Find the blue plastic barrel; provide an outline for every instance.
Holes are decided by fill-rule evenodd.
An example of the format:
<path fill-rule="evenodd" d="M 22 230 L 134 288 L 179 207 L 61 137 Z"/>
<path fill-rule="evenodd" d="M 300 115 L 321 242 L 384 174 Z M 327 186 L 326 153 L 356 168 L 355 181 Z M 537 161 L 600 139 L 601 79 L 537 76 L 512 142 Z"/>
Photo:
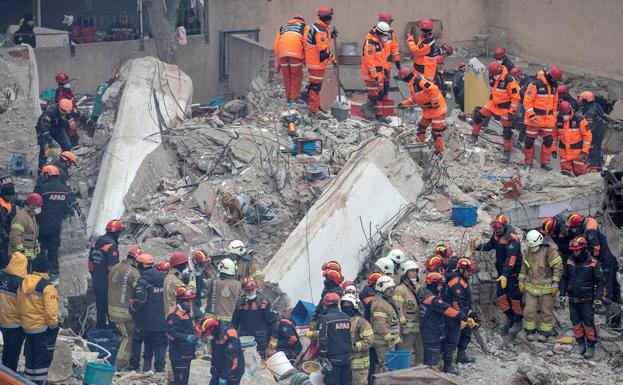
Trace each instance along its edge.
<path fill-rule="evenodd" d="M 94 362 L 90 362 L 86 364 L 83 384 L 88 385 L 111 385 L 114 375 L 117 370 L 115 366 L 110 365 L 101 363 Z"/>
<path fill-rule="evenodd" d="M 315 306 L 313 303 L 299 300 L 293 309 L 291 316 L 294 323 L 298 326 L 307 326 L 310 322 L 313 315 L 315 311 Z"/>
<path fill-rule="evenodd" d="M 112 354 L 108 359 L 109 363 L 114 363 L 116 356 L 118 351 L 119 345 L 116 334 L 110 330 L 102 329 L 100 330 L 95 330 L 91 332 L 87 333 L 87 341 L 95 344 L 100 346 Z M 105 358 L 106 354 L 104 350 L 91 346 L 91 351 L 95 351 L 99 352 L 98 358 L 102 359 Z"/>
<path fill-rule="evenodd" d="M 409 366 L 410 355 L 411 355 L 410 351 L 397 350 L 395 351 L 388 351 L 385 356 L 385 365 L 389 371 L 394 371 L 408 368 Z"/>
<path fill-rule="evenodd" d="M 478 206 L 466 205 L 459 205 L 452 207 L 451 213 L 454 226 L 474 227 L 477 223 L 478 216 L 477 214 Z"/>

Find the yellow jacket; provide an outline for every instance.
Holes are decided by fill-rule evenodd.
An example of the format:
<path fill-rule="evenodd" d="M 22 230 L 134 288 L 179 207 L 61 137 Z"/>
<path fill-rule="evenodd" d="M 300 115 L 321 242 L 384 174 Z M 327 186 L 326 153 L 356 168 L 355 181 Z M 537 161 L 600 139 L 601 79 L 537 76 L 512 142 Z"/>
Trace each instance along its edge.
<path fill-rule="evenodd" d="M 526 291 L 534 296 L 551 295 L 551 286 L 558 286 L 563 270 L 563 266 L 562 259 L 555 247 L 544 244 L 535 252 L 528 248 L 523 252 L 524 257 L 519 276 L 519 282 L 525 285 Z"/>
<path fill-rule="evenodd" d="M 15 252 L 11 257 L 8 265 L 4 270 L 0 270 L 0 327 L 5 328 L 19 328 L 21 324 L 18 312 L 17 301 L 17 292 L 21 284 L 23 279 L 27 274 L 27 257 L 19 252 Z"/>
<path fill-rule="evenodd" d="M 130 298 L 140 276 L 138 270 L 131 264 L 131 260 L 126 259 L 112 267 L 108 275 L 109 284 L 108 295 L 108 311 L 110 319 L 116 322 L 133 320 L 128 311 Z"/>
<path fill-rule="evenodd" d="M 417 300 L 416 290 L 410 281 L 404 281 L 399 285 L 397 286 L 392 296 L 395 304 L 398 310 L 400 322 L 403 328 L 403 332 L 406 334 L 411 333 L 415 334 L 419 333 L 419 310 Z"/>
<path fill-rule="evenodd" d="M 38 240 L 39 230 L 35 215 L 29 208 L 23 208 L 18 211 L 12 222 L 9 238 L 9 254 L 11 255 L 16 251 L 22 252 L 30 259 L 34 259 L 38 253 L 39 245 Z"/>
<path fill-rule="evenodd" d="M 351 358 L 352 359 L 351 363 L 352 369 L 366 369 L 370 367 L 370 360 L 369 351 L 373 344 L 373 339 L 374 333 L 371 325 L 366 319 L 359 315 L 351 316 L 351 328 L 350 328 L 352 344 L 353 346 Z"/>
<path fill-rule="evenodd" d="M 391 298 L 388 298 L 377 292 L 371 305 L 371 325 L 374 331 L 374 345 L 380 347 L 388 347 L 393 349 L 395 345 L 401 342 L 401 327 L 398 314 Z"/>
<path fill-rule="evenodd" d="M 167 317 L 170 312 L 172 307 L 176 306 L 177 302 L 177 297 L 176 292 L 179 287 L 185 286 L 181 278 L 183 274 L 177 270 L 172 268 L 165 277 L 163 286 L 164 290 L 164 309 L 165 317 Z"/>
<path fill-rule="evenodd" d="M 17 301 L 19 317 L 21 321 L 22 328 L 26 334 L 34 334 L 43 332 L 50 328 L 58 328 L 58 296 L 56 288 L 48 281 L 48 275 L 41 273 L 34 273 L 26 276 L 23 281 L 17 293 Z"/>

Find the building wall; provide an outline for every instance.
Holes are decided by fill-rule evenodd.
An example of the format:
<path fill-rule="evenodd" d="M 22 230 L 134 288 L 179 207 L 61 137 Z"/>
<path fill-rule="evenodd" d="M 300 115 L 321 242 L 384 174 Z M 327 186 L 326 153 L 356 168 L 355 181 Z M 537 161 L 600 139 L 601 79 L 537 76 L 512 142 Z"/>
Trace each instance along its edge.
<path fill-rule="evenodd" d="M 249 89 L 249 85 L 256 77 L 261 77 L 266 81 L 268 77 L 269 55 L 270 51 L 254 41 L 244 37 L 233 35 L 230 41 L 229 58 L 229 68 L 230 74 L 228 84 L 230 90 L 237 94 L 245 94 Z"/>
<path fill-rule="evenodd" d="M 487 21 L 494 35 L 501 37 L 497 42 L 507 45 L 510 50 L 524 55 L 528 58 L 548 64 L 556 64 L 576 72 L 588 72 L 607 77 L 623 80 L 623 34 L 620 29 L 623 24 L 623 2 L 619 0 L 602 0 L 593 2 L 582 0 L 524 0 L 520 1 L 506 0 L 487 0 Z"/>

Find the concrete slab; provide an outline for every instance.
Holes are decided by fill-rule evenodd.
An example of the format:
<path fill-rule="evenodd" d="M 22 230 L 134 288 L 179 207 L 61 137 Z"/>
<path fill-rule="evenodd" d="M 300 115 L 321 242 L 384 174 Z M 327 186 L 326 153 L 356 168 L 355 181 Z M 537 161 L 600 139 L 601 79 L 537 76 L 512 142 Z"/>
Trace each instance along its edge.
<path fill-rule="evenodd" d="M 419 168 L 404 151 L 388 139 L 376 138 L 359 150 L 311 208 L 264 269 L 267 280 L 279 284 L 282 291 L 286 292 L 292 301 L 301 299 L 314 302 L 318 300 L 324 283 L 319 269 L 323 262 L 334 259 L 340 262 L 345 276 L 351 278 L 357 275 L 369 252 L 365 232 L 390 229 L 401 218 L 401 214 L 408 205 L 415 203 L 423 185 Z"/>
<path fill-rule="evenodd" d="M 411 368 L 378 374 L 374 374 L 374 384 L 377 385 L 459 385 L 450 376 L 424 367 L 413 367 Z"/>

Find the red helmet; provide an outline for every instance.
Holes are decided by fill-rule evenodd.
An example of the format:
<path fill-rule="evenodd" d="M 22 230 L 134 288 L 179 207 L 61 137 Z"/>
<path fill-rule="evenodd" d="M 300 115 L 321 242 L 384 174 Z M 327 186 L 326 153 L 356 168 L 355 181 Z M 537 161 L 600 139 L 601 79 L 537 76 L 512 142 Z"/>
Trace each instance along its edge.
<path fill-rule="evenodd" d="M 560 84 L 557 88 L 557 93 L 560 95 L 564 95 L 568 94 L 569 91 L 567 86 L 563 84 Z"/>
<path fill-rule="evenodd" d="M 408 75 L 412 73 L 412 70 L 405 68 L 401 68 L 398 73 L 398 78 L 403 79 L 407 77 Z"/>
<path fill-rule="evenodd" d="M 115 219 L 116 220 L 111 220 L 107 223 L 106 228 L 106 232 L 109 233 L 116 233 L 121 231 L 125 229 L 125 226 L 123 222 Z"/>
<path fill-rule="evenodd" d="M 43 199 L 41 195 L 37 193 L 32 193 L 27 196 L 25 203 L 29 205 L 35 207 L 42 207 L 43 205 Z"/>
<path fill-rule="evenodd" d="M 510 70 L 510 74 L 514 77 L 519 77 L 523 76 L 523 72 L 519 67 L 515 67 Z"/>
<path fill-rule="evenodd" d="M 177 251 L 171 254 L 169 261 L 172 267 L 173 267 L 185 264 L 183 263 L 188 263 L 188 256 L 184 253 L 180 251 Z"/>
<path fill-rule="evenodd" d="M 497 61 L 491 61 L 488 65 L 488 69 L 489 75 L 497 75 L 501 73 L 502 71 L 502 65 Z"/>
<path fill-rule="evenodd" d="M 142 254 L 143 254 L 142 248 L 140 246 L 136 245 L 135 245 L 131 247 L 130 247 L 127 253 L 127 256 L 130 258 L 136 258 Z"/>
<path fill-rule="evenodd" d="M 494 58 L 496 59 L 500 59 L 504 58 L 505 55 L 506 57 L 505 48 L 501 47 L 499 47 L 494 50 Z"/>
<path fill-rule="evenodd" d="M 572 107 L 570 103 L 567 101 L 563 101 L 559 104 L 558 109 L 560 114 L 568 114 L 572 111 Z"/>
<path fill-rule="evenodd" d="M 59 104 L 58 102 L 59 109 L 61 112 L 66 113 L 72 111 L 73 107 L 73 103 L 68 99 L 60 99 Z"/>
<path fill-rule="evenodd" d="M 204 263 L 205 262 L 209 262 L 211 261 L 211 257 L 207 255 L 207 254 L 204 250 L 198 249 L 193 251 L 192 256 L 193 261 L 196 265 L 200 265 Z"/>
<path fill-rule="evenodd" d="M 449 56 L 451 56 L 453 53 L 453 46 L 449 43 L 445 43 L 441 45 L 441 49 Z"/>
<path fill-rule="evenodd" d="M 542 223 L 541 232 L 545 235 L 552 235 L 554 231 L 556 224 L 556 219 L 553 217 L 548 217 L 544 218 Z"/>
<path fill-rule="evenodd" d="M 181 301 L 190 300 L 196 298 L 196 291 L 194 288 L 190 287 L 182 286 L 183 287 L 179 287 L 176 291 L 176 297 L 177 301 Z"/>
<path fill-rule="evenodd" d="M 584 237 L 580 236 L 570 241 L 569 245 L 569 249 L 572 250 L 580 250 L 584 249 L 588 247 L 588 243 Z"/>
<path fill-rule="evenodd" d="M 466 62 L 462 62 L 458 65 L 458 69 L 461 70 L 465 69 L 467 65 L 467 63 Z"/>
<path fill-rule="evenodd" d="M 445 63 L 445 59 L 443 55 L 439 55 L 437 56 L 436 57 L 436 62 L 439 66 L 439 64 L 443 64 Z"/>
<path fill-rule="evenodd" d="M 594 102 L 594 94 L 590 91 L 584 91 L 582 92 L 581 92 L 578 98 L 578 102 L 580 102 L 580 103 L 585 101 L 588 102 Z"/>
<path fill-rule="evenodd" d="M 578 213 L 574 213 L 570 215 L 569 216 L 566 223 L 568 227 L 577 227 L 581 225 L 584 222 L 585 218 L 582 214 Z"/>
<path fill-rule="evenodd" d="M 316 14 L 320 17 L 332 16 L 333 14 L 333 8 L 329 7 L 322 7 L 318 10 L 318 14 Z"/>
<path fill-rule="evenodd" d="M 148 266 L 150 266 L 154 264 L 154 257 L 148 254 L 141 254 L 136 258 L 136 262 Z"/>
<path fill-rule="evenodd" d="M 215 327 L 218 326 L 219 322 L 214 316 L 208 316 L 202 320 L 199 324 L 199 332 L 204 335 L 208 336 L 212 334 Z"/>
<path fill-rule="evenodd" d="M 60 171 L 59 168 L 53 165 L 45 165 L 41 170 L 41 175 L 44 176 L 58 176 L 60 175 Z"/>
<path fill-rule="evenodd" d="M 323 305 L 329 306 L 334 305 L 338 305 L 340 301 L 340 296 L 336 293 L 331 292 L 324 295 L 323 300 Z"/>
<path fill-rule="evenodd" d="M 563 75 L 563 71 L 558 67 L 554 66 L 549 69 L 549 74 L 557 81 L 563 80 L 562 79 Z"/>
<path fill-rule="evenodd" d="M 343 281 L 343 277 L 342 275 L 339 271 L 335 270 L 325 270 L 323 274 L 324 277 L 329 280 L 333 282 L 337 285 L 339 286 Z"/>
<path fill-rule="evenodd" d="M 379 278 L 385 274 L 378 272 L 373 272 L 375 273 L 371 273 L 368 277 L 367 282 L 369 286 L 374 286 Z"/>
<path fill-rule="evenodd" d="M 423 30 L 432 30 L 433 28 L 433 24 L 432 20 L 428 19 L 424 19 L 419 22 L 419 28 Z"/>
<path fill-rule="evenodd" d="M 171 269 L 171 266 L 169 262 L 167 261 L 163 261 L 156 265 L 156 269 L 160 271 L 167 272 Z"/>
<path fill-rule="evenodd" d="M 508 224 L 508 220 L 505 214 L 500 214 L 496 216 L 495 216 L 490 225 L 494 231 L 502 231 L 504 227 Z"/>
<path fill-rule="evenodd" d="M 250 278 L 244 278 L 241 283 L 242 289 L 245 291 L 249 291 L 256 290 L 258 287 L 257 283 L 254 279 Z"/>
<path fill-rule="evenodd" d="M 382 12 L 379 14 L 378 21 L 381 22 L 392 23 L 394 20 L 391 14 L 387 12 Z"/>
<path fill-rule="evenodd" d="M 67 75 L 63 72 L 60 72 L 56 74 L 55 79 L 57 83 L 61 84 L 65 84 L 70 82 L 70 80 Z"/>
<path fill-rule="evenodd" d="M 429 272 L 426 276 L 426 277 L 425 281 L 427 285 L 444 283 L 445 279 L 443 275 L 437 272 Z"/>
<path fill-rule="evenodd" d="M 341 272 L 341 265 L 336 261 L 329 261 L 322 264 L 322 271 L 331 270 L 335 270 L 339 272 Z"/>
<path fill-rule="evenodd" d="M 425 266 L 427 272 L 434 272 L 440 270 L 443 266 L 443 258 L 437 255 L 435 255 L 431 257 L 426 261 Z"/>

